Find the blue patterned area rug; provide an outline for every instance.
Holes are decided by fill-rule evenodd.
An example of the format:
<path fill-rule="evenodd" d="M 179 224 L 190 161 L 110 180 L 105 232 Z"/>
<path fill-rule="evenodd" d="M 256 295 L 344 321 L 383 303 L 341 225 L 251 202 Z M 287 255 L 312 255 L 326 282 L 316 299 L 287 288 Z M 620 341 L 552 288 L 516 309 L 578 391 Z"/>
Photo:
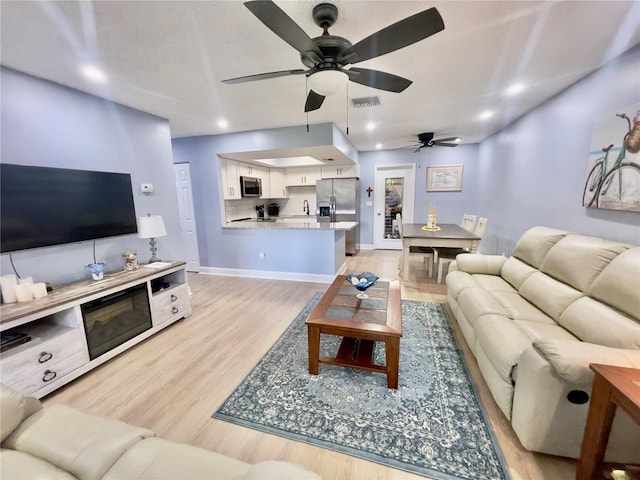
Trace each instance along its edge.
<path fill-rule="evenodd" d="M 385 375 L 324 364 L 320 364 L 319 376 L 309 375 L 308 370 L 306 319 L 322 295 L 317 294 L 243 381 L 215 413 L 213 417 L 258 430 L 341 452 L 395 468 L 437 479 L 493 480 L 510 478 L 508 472 L 449 322 L 445 307 L 441 304 L 402 300 L 403 329 L 398 390 L 387 389 Z M 339 337 L 321 335 L 321 356 L 335 356 L 339 345 Z M 374 357 L 376 364 L 385 364 L 384 345 L 376 342 Z"/>

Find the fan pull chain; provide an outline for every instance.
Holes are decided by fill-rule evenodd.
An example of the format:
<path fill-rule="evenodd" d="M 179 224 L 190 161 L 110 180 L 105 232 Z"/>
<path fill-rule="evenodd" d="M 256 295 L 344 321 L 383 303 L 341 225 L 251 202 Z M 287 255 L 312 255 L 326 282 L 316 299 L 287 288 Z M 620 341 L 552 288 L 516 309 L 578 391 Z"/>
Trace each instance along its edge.
<path fill-rule="evenodd" d="M 308 78 L 309 77 L 305 76 L 305 103 L 309 92 L 308 89 Z M 306 116 L 306 130 L 308 134 L 309 132 L 309 112 L 307 111 L 305 112 Z"/>
<path fill-rule="evenodd" d="M 346 134 L 349 135 L 349 109 L 348 104 L 349 100 L 348 87 L 348 83 L 347 81 L 346 90 L 346 117 L 347 121 L 346 128 Z"/>

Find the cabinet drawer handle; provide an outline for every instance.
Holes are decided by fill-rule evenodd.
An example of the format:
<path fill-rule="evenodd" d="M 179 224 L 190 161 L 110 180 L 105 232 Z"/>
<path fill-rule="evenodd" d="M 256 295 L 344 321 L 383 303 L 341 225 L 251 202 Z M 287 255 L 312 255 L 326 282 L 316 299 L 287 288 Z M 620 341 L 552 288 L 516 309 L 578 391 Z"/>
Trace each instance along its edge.
<path fill-rule="evenodd" d="M 38 357 L 38 362 L 42 364 L 50 360 L 53 356 L 53 354 L 49 352 L 41 352 L 39 358 Z"/>
<path fill-rule="evenodd" d="M 177 296 L 172 294 L 170 297 L 170 299 L 173 303 L 174 302 L 177 300 Z"/>
<path fill-rule="evenodd" d="M 48 370 L 47 369 L 44 373 L 42 380 L 45 382 L 47 382 L 51 381 L 56 378 L 57 374 L 56 372 Z"/>
<path fill-rule="evenodd" d="M 179 312 L 179 309 L 178 308 L 174 306 L 172 309 L 172 314 L 175 314 Z"/>

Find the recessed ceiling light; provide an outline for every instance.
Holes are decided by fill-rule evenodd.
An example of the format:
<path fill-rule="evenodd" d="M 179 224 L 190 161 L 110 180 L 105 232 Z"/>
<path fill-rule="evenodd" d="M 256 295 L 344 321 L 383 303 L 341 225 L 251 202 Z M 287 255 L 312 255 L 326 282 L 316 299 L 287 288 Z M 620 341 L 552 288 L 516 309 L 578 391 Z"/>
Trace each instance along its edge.
<path fill-rule="evenodd" d="M 384 146 L 382 145 L 384 144 L 378 143 L 375 146 L 375 148 L 379 150 L 380 149 Z"/>
<path fill-rule="evenodd" d="M 517 83 L 512 85 L 505 91 L 506 94 L 510 96 L 514 96 L 522 92 L 525 88 L 523 84 L 521 83 Z"/>
<path fill-rule="evenodd" d="M 228 126 L 228 122 L 226 120 L 222 119 L 217 122 L 217 126 L 221 128 L 227 128 Z"/>
<path fill-rule="evenodd" d="M 104 73 L 98 68 L 94 66 L 87 65 L 87 66 L 82 67 L 82 71 L 83 75 L 89 79 L 98 83 L 104 83 L 107 79 Z"/>
<path fill-rule="evenodd" d="M 371 131 L 375 129 L 375 123 L 371 122 L 369 122 L 368 124 L 367 122 L 366 129 L 369 131 Z"/>
<path fill-rule="evenodd" d="M 494 116 L 494 112 L 489 110 L 488 110 L 481 113 L 478 118 L 481 120 L 487 120 Z"/>
<path fill-rule="evenodd" d="M 460 137 L 456 137 L 453 141 L 455 143 L 459 143 L 461 142 L 461 138 Z"/>

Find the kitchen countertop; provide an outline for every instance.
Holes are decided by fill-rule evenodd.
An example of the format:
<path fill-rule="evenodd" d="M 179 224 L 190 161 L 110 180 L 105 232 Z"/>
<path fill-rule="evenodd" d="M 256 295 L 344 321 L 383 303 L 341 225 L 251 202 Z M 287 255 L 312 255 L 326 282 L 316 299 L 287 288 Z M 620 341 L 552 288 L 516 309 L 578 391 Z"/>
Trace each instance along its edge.
<path fill-rule="evenodd" d="M 311 216 L 280 217 L 275 221 L 258 221 L 257 219 L 237 221 L 230 221 L 222 226 L 226 229 L 259 229 L 282 230 L 342 230 L 347 231 L 356 227 L 359 222 L 317 222 L 315 215 Z"/>

